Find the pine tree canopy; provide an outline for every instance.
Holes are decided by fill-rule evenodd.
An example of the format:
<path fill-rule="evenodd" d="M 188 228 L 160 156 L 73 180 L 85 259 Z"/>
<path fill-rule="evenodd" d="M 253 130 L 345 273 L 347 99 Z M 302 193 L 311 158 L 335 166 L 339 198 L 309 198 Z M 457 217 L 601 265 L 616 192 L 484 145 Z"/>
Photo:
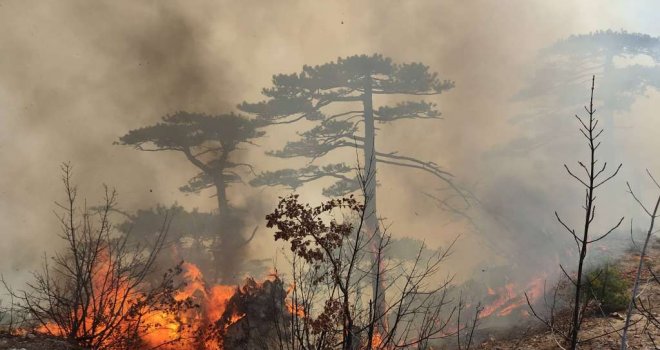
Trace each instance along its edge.
<path fill-rule="evenodd" d="M 627 111 L 637 97 L 645 92 L 649 87 L 660 88 L 660 38 L 643 34 L 609 30 L 580 35 L 573 35 L 542 50 L 539 59 L 539 67 L 527 86 L 518 93 L 516 100 L 547 99 L 550 106 L 563 106 L 564 110 L 570 110 L 582 103 L 584 83 L 594 74 L 602 78 L 601 98 L 605 108 L 611 111 Z M 557 111 L 555 107 L 550 107 L 548 114 L 562 115 L 566 111 Z"/>
<path fill-rule="evenodd" d="M 365 149 L 365 131 L 366 115 L 377 123 L 389 123 L 404 119 L 437 119 L 441 116 L 434 103 L 419 100 L 426 96 L 436 95 L 455 87 L 452 81 L 442 79 L 427 66 L 420 63 L 397 63 L 380 55 L 358 55 L 338 59 L 334 62 L 313 66 L 303 66 L 302 71 L 297 73 L 274 75 L 271 87 L 263 89 L 262 93 L 267 99 L 254 103 L 244 102 L 238 106 L 240 110 L 255 115 L 260 122 L 266 124 L 288 124 L 303 120 L 311 121 L 314 125 L 308 130 L 299 132 L 299 139 L 287 143 L 283 149 L 267 152 L 271 156 L 286 158 L 304 157 L 310 159 L 310 164 L 302 169 L 287 169 L 263 173 L 250 183 L 254 185 L 284 185 L 294 189 L 306 183 L 325 177 L 335 178 L 337 182 L 324 190 L 325 195 L 343 195 L 360 188 L 354 183 L 355 168 L 342 163 L 323 166 L 311 165 L 311 162 L 333 151 L 344 148 Z M 442 170 L 434 163 L 392 153 L 374 152 L 374 157 L 381 163 L 420 169 L 449 182 L 450 174 Z M 404 101 L 384 106 L 372 107 L 366 111 L 365 100 L 371 102 L 373 97 L 379 95 L 398 95 L 415 97 L 415 101 Z"/>
<path fill-rule="evenodd" d="M 254 139 L 263 136 L 264 132 L 259 130 L 255 122 L 239 114 L 208 115 L 181 111 L 164 117 L 162 121 L 153 125 L 132 130 L 120 138 L 118 144 L 133 146 L 137 149 L 145 151 L 178 151 L 183 153 L 201 172 L 189 180 L 188 184 L 179 188 L 185 192 L 198 192 L 214 185 L 214 181 L 222 181 L 226 183 L 241 181 L 241 175 L 235 170 L 239 167 L 253 168 L 248 164 L 232 161 L 230 156 L 232 152 L 236 151 L 242 143 L 249 143 Z"/>

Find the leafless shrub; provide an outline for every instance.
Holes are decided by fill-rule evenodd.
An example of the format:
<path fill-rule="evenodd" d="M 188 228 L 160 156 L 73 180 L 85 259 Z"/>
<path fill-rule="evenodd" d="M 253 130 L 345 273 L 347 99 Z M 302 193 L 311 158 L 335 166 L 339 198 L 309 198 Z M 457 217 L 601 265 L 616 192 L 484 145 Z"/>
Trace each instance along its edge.
<path fill-rule="evenodd" d="M 649 244 L 656 231 L 654 231 L 655 219 L 659 216 L 658 211 L 660 207 L 660 197 L 659 195 L 652 210 L 642 203 L 640 199 L 631 188 L 630 184 L 627 184 L 629 192 L 634 199 L 650 220 L 649 226 L 642 246 L 640 247 L 633 241 L 634 246 L 637 247 L 640 255 L 639 262 L 636 272 L 634 282 L 632 293 L 632 297 L 628 306 L 621 344 L 621 350 L 625 350 L 628 346 L 627 337 L 631 321 L 633 309 L 636 308 L 644 317 L 648 324 L 647 327 L 655 328 L 656 332 L 660 330 L 660 320 L 657 316 L 660 309 L 657 302 L 660 298 L 660 293 L 642 293 L 640 289 L 642 285 L 642 273 L 644 272 L 645 258 L 649 248 Z M 646 282 L 646 284 L 660 283 L 657 273 L 653 271 L 654 266 L 647 266 L 649 277 Z M 654 184 L 660 189 L 660 185 L 647 169 L 647 173 Z M 650 332 L 648 332 L 650 340 L 657 346 Z M 632 229 L 631 227 L 631 238 L 632 236 Z"/>
<path fill-rule="evenodd" d="M 619 227 L 622 221 L 623 217 L 607 231 L 593 239 L 592 224 L 595 218 L 596 208 L 595 202 L 597 189 L 615 177 L 621 167 L 621 163 L 612 173 L 607 173 L 607 161 L 600 165 L 596 156 L 597 150 L 601 144 L 599 138 L 604 130 L 598 127 L 599 120 L 595 117 L 595 111 L 593 102 L 595 83 L 595 75 L 592 79 L 590 101 L 589 106 L 585 107 L 587 118 L 576 117 L 580 125 L 580 133 L 586 138 L 589 151 L 589 158 L 586 163 L 579 161 L 579 166 L 583 169 L 586 176 L 579 176 L 565 164 L 564 166 L 569 175 L 583 187 L 585 195 L 583 204 L 584 216 L 583 226 L 580 232 L 575 229 L 565 222 L 556 211 L 555 215 L 558 221 L 565 230 L 569 233 L 575 242 L 578 253 L 577 269 L 576 273 L 570 273 L 560 264 L 561 270 L 566 278 L 574 288 L 572 301 L 571 316 L 568 329 L 556 328 L 555 312 L 557 311 L 555 301 L 552 302 L 549 316 L 541 314 L 528 302 L 533 314 L 566 342 L 572 350 L 576 349 L 581 341 L 588 341 L 579 337 L 580 329 L 592 298 L 585 298 L 586 293 L 590 293 L 589 289 L 590 281 L 585 281 L 585 263 L 589 245 L 603 239 Z M 555 297 L 559 289 L 559 285 L 555 289 Z"/>
<path fill-rule="evenodd" d="M 29 323 L 29 315 L 18 305 L 16 303 L 14 296 L 10 293 L 4 296 L 7 297 L 5 306 L 3 304 L 3 300 L 0 300 L 0 333 L 3 333 L 11 335 L 16 335 L 23 332 L 22 328 Z M 4 279 L 0 278 L 0 282 L 4 284 L 6 290 L 9 290 L 8 286 L 4 283 Z"/>
<path fill-rule="evenodd" d="M 468 306 L 462 296 L 459 296 L 458 305 L 456 309 L 456 323 L 457 327 L 456 334 L 458 350 L 469 350 L 474 343 L 475 333 L 477 331 L 480 321 L 480 316 L 484 308 L 480 302 L 474 306 L 474 311 L 471 317 L 468 317 L 462 324 L 461 320 L 465 310 Z"/>
<path fill-rule="evenodd" d="M 660 333 L 660 293 L 657 288 L 647 293 L 639 293 L 635 295 L 634 303 L 635 307 L 640 314 L 644 316 L 645 325 L 644 330 L 650 341 L 656 349 L 660 348 L 660 343 L 657 342 L 657 334 Z M 646 286 L 647 287 L 651 284 L 660 285 L 660 272 L 653 269 L 657 267 L 647 266 L 647 270 L 650 277 L 647 281 Z"/>
<path fill-rule="evenodd" d="M 115 235 L 110 218 L 117 196 L 116 192 L 106 187 L 103 205 L 94 209 L 79 205 L 77 188 L 71 183 L 72 167 L 64 163 L 62 180 L 65 188 L 66 202 L 57 204 L 61 211 L 58 216 L 61 227 L 60 237 L 66 242 L 65 249 L 49 259 L 44 257 L 42 270 L 34 273 L 34 280 L 27 284 L 27 289 L 18 291 L 7 288 L 11 297 L 15 299 L 20 310 L 26 313 L 36 325 L 36 331 L 67 339 L 71 343 L 89 349 L 134 349 L 146 347 L 140 336 L 156 329 L 159 325 L 152 322 L 149 317 L 153 312 L 165 310 L 172 311 L 191 306 L 188 300 L 174 300 L 175 287 L 174 277 L 181 271 L 180 266 L 167 271 L 158 284 L 147 283 L 146 279 L 154 270 L 154 260 L 164 244 L 169 219 L 165 220 L 160 233 L 151 247 L 131 246 L 124 236 Z"/>
<path fill-rule="evenodd" d="M 281 199 L 276 209 L 267 216 L 268 226 L 276 228 L 275 239 L 289 242 L 293 255 L 291 262 L 293 282 L 289 294 L 287 319 L 276 320 L 281 326 L 279 345 L 281 349 L 341 349 L 345 350 L 368 349 L 390 349 L 409 348 L 428 349 L 432 340 L 455 335 L 456 331 L 450 331 L 448 325 L 457 307 L 446 307 L 450 302 L 447 291 L 452 277 L 439 281 L 435 279 L 442 263 L 449 256 L 453 243 L 446 249 L 427 256 L 423 245 L 413 260 L 405 262 L 388 259 L 386 254 L 391 238 L 385 227 L 380 236 L 369 232 L 363 226 L 366 204 L 351 196 L 328 200 L 314 207 L 299 201 L 298 195 L 292 195 Z M 375 301 L 387 294 L 386 306 L 383 312 L 379 312 Z M 376 288 L 370 286 L 383 286 L 383 290 Z M 370 199 L 365 195 L 365 202 Z"/>

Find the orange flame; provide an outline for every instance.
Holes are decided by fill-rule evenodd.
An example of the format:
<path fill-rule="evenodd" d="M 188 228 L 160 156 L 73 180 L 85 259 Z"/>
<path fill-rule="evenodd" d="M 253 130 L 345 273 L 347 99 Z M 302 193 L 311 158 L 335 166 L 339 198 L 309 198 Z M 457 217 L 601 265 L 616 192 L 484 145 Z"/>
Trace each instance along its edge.
<path fill-rule="evenodd" d="M 199 349 L 199 341 L 195 335 L 202 327 L 207 326 L 218 320 L 223 316 L 228 302 L 236 291 L 235 287 L 224 285 L 215 285 L 208 287 L 205 282 L 201 270 L 195 265 L 191 263 L 184 263 L 182 267 L 184 271 L 182 275 L 186 283 L 185 288 L 177 292 L 175 299 L 181 301 L 191 298 L 200 305 L 200 309 L 190 310 L 184 314 L 160 313 L 158 317 L 163 317 L 162 326 L 159 331 L 144 335 L 143 339 L 151 348 L 176 341 L 175 350 Z M 207 339 L 204 343 L 204 349 L 222 349 L 222 344 L 218 343 L 219 340 Z M 225 329 L 240 320 L 244 315 L 232 315 L 228 323 L 224 325 Z"/>
<path fill-rule="evenodd" d="M 225 311 L 227 303 L 236 292 L 236 288 L 224 285 L 215 285 L 208 287 L 204 281 L 203 274 L 196 265 L 189 263 L 184 263 L 182 277 L 185 282 L 184 287 L 176 292 L 173 298 L 177 301 L 184 301 L 189 298 L 199 304 L 199 308 L 189 309 L 184 312 L 177 312 L 169 310 L 140 310 L 144 326 L 138 330 L 138 336 L 144 344 L 144 348 L 154 348 L 184 350 L 200 349 L 213 350 L 222 350 L 223 346 L 218 339 L 199 339 L 199 330 L 214 323 L 222 317 Z M 127 295 L 127 302 L 123 305 L 92 305 L 97 310 L 102 310 L 103 315 L 116 315 L 127 316 L 133 306 L 137 305 L 138 301 L 146 295 L 129 291 L 130 281 L 126 280 L 113 287 L 119 295 Z M 114 273 L 111 261 L 109 256 L 104 256 L 96 268 L 92 285 L 93 290 L 99 293 L 108 291 L 107 279 Z M 50 334 L 56 336 L 65 336 L 65 330 L 52 322 L 38 328 L 38 332 Z M 93 326 L 98 327 L 98 318 L 91 315 L 83 319 L 89 330 Z M 242 319 L 245 315 L 232 315 L 229 320 L 224 326 L 226 328 Z M 129 330 L 130 324 L 119 324 L 120 333 L 124 333 Z M 117 339 L 108 339 L 103 345 L 112 344 Z M 83 310 L 77 310 L 77 316 L 81 317 Z"/>
<path fill-rule="evenodd" d="M 527 305 L 527 301 L 524 294 L 526 292 L 527 296 L 532 303 L 536 302 L 543 294 L 544 282 L 544 277 L 538 277 L 527 284 L 524 288 L 520 288 L 517 284 L 509 283 L 504 286 L 495 290 L 488 287 L 488 295 L 498 295 L 496 300 L 485 306 L 479 315 L 479 318 L 485 318 L 493 315 L 500 316 L 505 316 L 510 315 L 513 311 L 518 309 Z"/>
<path fill-rule="evenodd" d="M 379 348 L 382 343 L 383 340 L 381 334 L 375 331 L 372 337 L 372 347 L 377 348 Z"/>
<path fill-rule="evenodd" d="M 291 315 L 295 315 L 300 318 L 304 318 L 305 316 L 305 312 L 304 307 L 295 303 L 290 300 L 286 300 L 286 307 L 288 311 Z"/>

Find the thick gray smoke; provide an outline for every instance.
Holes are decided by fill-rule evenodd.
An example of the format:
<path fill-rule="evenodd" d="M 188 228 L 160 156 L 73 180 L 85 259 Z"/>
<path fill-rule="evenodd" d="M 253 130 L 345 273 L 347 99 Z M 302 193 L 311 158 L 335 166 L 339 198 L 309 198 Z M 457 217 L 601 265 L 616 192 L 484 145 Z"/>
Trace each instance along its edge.
<path fill-rule="evenodd" d="M 292 0 L 273 2 L 251 1 L 108 1 L 104 2 L 66 1 L 43 3 L 0 1 L 0 225 L 0 271 L 21 280 L 58 238 L 53 201 L 61 198 L 58 169 L 60 161 L 73 162 L 77 181 L 93 202 L 102 182 L 118 188 L 122 209 L 131 210 L 177 201 L 188 208 L 212 209 L 214 200 L 206 194 L 185 196 L 176 189 L 196 172 L 177 154 L 140 152 L 111 144 L 127 130 L 156 122 L 162 115 L 178 110 L 218 113 L 230 111 L 242 100 L 257 101 L 261 87 L 269 85 L 271 74 L 299 71 L 303 64 L 321 64 L 346 55 L 379 52 L 398 61 L 421 61 L 456 83 L 456 88 L 436 98 L 444 121 L 412 121 L 381 129 L 378 147 L 434 161 L 449 171 L 480 200 L 472 223 L 439 210 L 426 195 L 442 185 L 413 172 L 379 168 L 379 207 L 395 236 L 413 236 L 439 247 L 462 233 L 450 272 L 469 272 L 518 251 L 518 266 L 528 266 L 538 249 L 560 246 L 563 234 L 552 218 L 554 209 L 568 214 L 578 209 L 580 194 L 563 173 L 562 164 L 578 161 L 572 140 L 580 140 L 571 115 L 581 109 L 554 114 L 557 123 L 565 123 L 572 134 L 556 133 L 531 146 L 524 142 L 532 129 L 513 118 L 528 113 L 536 101 L 513 100 L 541 68 L 541 49 L 571 35 L 611 28 L 660 35 L 660 26 L 652 17 L 660 8 L 652 1 L 624 4 L 619 2 L 523 1 L 419 1 L 313 2 Z M 642 184 L 639 170 L 647 167 L 660 173 L 660 159 L 654 154 L 659 92 L 651 89 L 634 101 L 628 110 L 615 112 L 626 117 L 615 140 L 624 144 L 628 152 L 617 154 L 612 163 L 624 162 L 626 171 L 604 196 L 603 218 L 618 215 L 618 204 L 627 201 L 622 180 Z M 284 191 L 237 185 L 229 193 L 234 205 L 248 209 L 256 225 Z M 290 134 L 274 131 L 243 155 L 261 171 L 287 166 L 264 156 L 263 151 L 281 146 Z M 275 257 L 271 235 L 263 227 L 252 246 L 255 258 Z M 321 184 L 303 189 L 304 194 L 314 200 L 320 195 Z M 588 101 L 588 80 L 583 77 L 584 87 L 580 100 Z M 620 216 L 634 214 L 623 204 Z"/>

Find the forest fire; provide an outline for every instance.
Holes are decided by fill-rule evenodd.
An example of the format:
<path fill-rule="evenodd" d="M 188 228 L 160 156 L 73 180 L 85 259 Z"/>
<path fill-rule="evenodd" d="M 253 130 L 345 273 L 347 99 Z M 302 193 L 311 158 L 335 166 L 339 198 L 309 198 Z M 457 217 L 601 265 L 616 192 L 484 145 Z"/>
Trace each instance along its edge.
<path fill-rule="evenodd" d="M 543 295 L 545 279 L 544 277 L 537 277 L 530 282 L 523 286 L 515 283 L 508 283 L 501 287 L 494 289 L 490 287 L 487 288 L 487 293 L 490 298 L 496 298 L 484 306 L 483 310 L 480 312 L 479 317 L 484 318 L 491 316 L 504 317 L 512 314 L 516 310 L 521 309 L 521 316 L 527 316 L 527 301 L 525 295 L 526 294 L 532 304 L 536 303 Z"/>
<path fill-rule="evenodd" d="M 660 2 L 570 1 L 454 2 L 344 1 L 102 1 L 94 6 L 74 0 L 32 2 L 0 1 L 0 156 L 3 166 L 0 195 L 0 349 L 48 350 L 387 350 L 561 348 L 574 350 L 660 348 L 660 158 L 656 154 L 660 123 L 660 28 L 654 14 L 660 12 Z"/>
<path fill-rule="evenodd" d="M 235 305 L 229 313 L 227 308 L 233 297 L 239 292 L 241 288 L 225 285 L 216 285 L 208 286 L 200 269 L 192 263 L 183 263 L 181 277 L 184 283 L 172 294 L 173 304 L 166 307 L 160 304 L 144 303 L 150 297 L 141 293 L 125 292 L 129 289 L 130 281 L 125 281 L 112 287 L 114 290 L 109 292 L 107 282 L 113 270 L 109 259 L 105 258 L 94 274 L 93 287 L 98 295 L 109 294 L 127 298 L 125 303 L 109 303 L 101 301 L 92 301 L 93 305 L 91 309 L 98 310 L 109 319 L 117 319 L 119 324 L 104 324 L 91 314 L 86 318 L 86 309 L 81 307 L 76 317 L 85 321 L 79 332 L 81 336 L 90 330 L 101 332 L 106 329 L 116 328 L 120 331 L 114 333 L 122 337 L 132 333 L 136 335 L 137 349 L 147 349 L 158 348 L 174 350 L 223 350 L 223 335 L 234 324 L 240 321 L 245 315 Z M 66 338 L 66 331 L 54 322 L 48 322 L 37 329 L 37 332 Z M 116 344 L 125 340 L 109 337 L 101 344 L 111 349 Z M 178 308 L 172 306 L 188 302 L 190 307 Z M 262 283 L 254 283 L 253 286 L 260 288 Z M 119 317 L 111 316 L 119 313 Z"/>
<path fill-rule="evenodd" d="M 154 325 L 155 330 L 139 335 L 150 347 L 162 346 L 164 344 L 174 344 L 169 348 L 178 350 L 195 349 L 199 348 L 201 341 L 204 345 L 204 349 L 223 349 L 220 339 L 211 339 L 207 336 L 203 337 L 208 339 L 200 339 L 200 335 L 204 334 L 217 322 L 223 317 L 227 304 L 236 291 L 236 287 L 221 285 L 206 286 L 202 272 L 196 265 L 189 263 L 183 263 L 183 276 L 186 285 L 174 295 L 176 301 L 193 300 L 198 307 L 186 310 L 182 313 L 160 311 L 149 315 L 147 323 Z M 243 314 L 232 314 L 223 325 L 225 329 L 242 318 Z"/>

